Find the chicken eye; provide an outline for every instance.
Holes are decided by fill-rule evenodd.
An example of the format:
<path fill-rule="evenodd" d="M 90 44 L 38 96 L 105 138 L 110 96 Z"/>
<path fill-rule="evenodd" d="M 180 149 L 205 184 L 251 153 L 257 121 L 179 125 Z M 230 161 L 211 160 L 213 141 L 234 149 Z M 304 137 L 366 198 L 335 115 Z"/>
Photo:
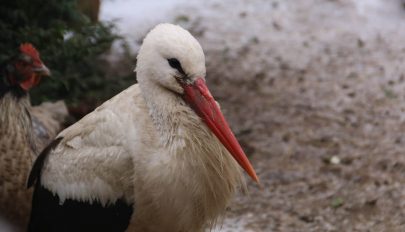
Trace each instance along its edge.
<path fill-rule="evenodd" d="M 33 63 L 33 59 L 29 56 L 25 54 L 22 54 L 20 57 L 21 60 L 28 64 L 32 64 Z"/>
<path fill-rule="evenodd" d="M 167 59 L 169 64 L 172 68 L 177 69 L 181 74 L 185 75 L 185 74 L 184 70 L 183 70 L 181 65 L 179 61 L 175 58 L 169 58 L 171 59 Z"/>

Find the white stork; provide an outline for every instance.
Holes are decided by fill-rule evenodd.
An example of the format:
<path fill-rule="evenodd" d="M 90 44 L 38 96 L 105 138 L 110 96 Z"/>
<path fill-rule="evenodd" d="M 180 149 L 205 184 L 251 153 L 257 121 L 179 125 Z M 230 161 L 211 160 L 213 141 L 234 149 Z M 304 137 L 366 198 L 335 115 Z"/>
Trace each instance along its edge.
<path fill-rule="evenodd" d="M 34 165 L 27 185 L 32 186 L 36 180 L 29 231 L 143 231 L 170 231 L 177 232 L 202 231 L 205 227 L 213 225 L 224 210 L 235 192 L 244 182 L 240 166 L 256 181 L 259 179 L 229 127 L 205 83 L 206 70 L 204 53 L 198 41 L 187 31 L 178 26 L 167 24 L 160 24 L 148 33 L 139 52 L 136 70 L 139 84 L 133 85 L 105 103 L 75 124 L 61 132 L 51 144 L 41 154 Z"/>

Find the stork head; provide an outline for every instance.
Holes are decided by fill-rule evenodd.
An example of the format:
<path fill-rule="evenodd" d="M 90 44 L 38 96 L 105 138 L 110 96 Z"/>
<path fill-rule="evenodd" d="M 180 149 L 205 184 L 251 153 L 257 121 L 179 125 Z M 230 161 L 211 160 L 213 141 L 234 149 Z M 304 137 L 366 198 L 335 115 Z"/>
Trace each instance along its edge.
<path fill-rule="evenodd" d="M 148 82 L 152 82 L 180 94 L 184 92 L 181 84 L 186 82 L 190 83 L 194 81 L 198 78 L 204 78 L 206 73 L 205 64 L 205 59 L 203 51 L 199 43 L 190 33 L 179 26 L 168 24 L 160 24 L 146 35 L 138 55 L 136 71 L 139 83 L 143 81 L 143 77 L 146 77 Z"/>
<path fill-rule="evenodd" d="M 136 71 L 138 80 L 140 84 L 150 84 L 157 85 L 172 92 L 173 94 L 180 95 L 183 101 L 187 103 L 221 142 L 239 164 L 254 180 L 258 182 L 258 178 L 253 168 L 231 130 L 228 124 L 211 94 L 205 83 L 205 76 L 206 72 L 205 63 L 205 57 L 202 49 L 199 43 L 190 33 L 179 26 L 168 24 L 160 24 L 150 31 L 145 38 L 138 54 Z"/>

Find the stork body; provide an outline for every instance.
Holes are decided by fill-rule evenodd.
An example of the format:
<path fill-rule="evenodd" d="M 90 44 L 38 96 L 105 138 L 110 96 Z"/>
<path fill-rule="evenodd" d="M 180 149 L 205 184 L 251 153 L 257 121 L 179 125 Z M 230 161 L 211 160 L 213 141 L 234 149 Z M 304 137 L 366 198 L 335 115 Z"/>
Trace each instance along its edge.
<path fill-rule="evenodd" d="M 151 31 L 145 39 L 138 56 L 137 75 L 139 83 L 130 87 L 102 105 L 77 123 L 60 133 L 54 143 L 40 155 L 32 171 L 29 185 L 37 178 L 30 225 L 30 231 L 62 231 L 56 229 L 57 223 L 68 221 L 77 232 L 85 227 L 100 231 L 123 231 L 116 228 L 124 228 L 130 231 L 201 231 L 206 226 L 213 225 L 219 216 L 223 213 L 233 194 L 243 183 L 242 171 L 235 159 L 256 179 L 254 172 L 249 163 L 238 152 L 233 140 L 224 132 L 228 127 L 215 121 L 219 111 L 218 107 L 204 84 L 205 70 L 204 54 L 198 42 L 186 31 L 180 27 L 168 24 L 161 24 Z M 88 207 L 102 207 L 86 218 L 90 221 L 77 223 L 72 218 L 65 208 L 66 202 Z M 114 214 L 119 214 L 119 220 L 109 217 L 115 228 L 109 228 L 97 222 L 97 213 L 104 217 L 112 207 Z M 61 214 L 52 220 L 52 215 Z"/>

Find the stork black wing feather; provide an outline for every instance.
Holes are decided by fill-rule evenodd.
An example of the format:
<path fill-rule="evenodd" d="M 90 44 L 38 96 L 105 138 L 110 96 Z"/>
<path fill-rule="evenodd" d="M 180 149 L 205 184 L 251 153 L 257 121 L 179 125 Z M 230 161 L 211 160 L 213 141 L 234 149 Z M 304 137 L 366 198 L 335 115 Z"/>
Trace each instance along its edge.
<path fill-rule="evenodd" d="M 111 204 L 103 205 L 96 201 L 92 202 L 67 199 L 61 204 L 58 195 L 53 193 L 40 185 L 39 180 L 35 187 L 31 216 L 29 224 L 28 232 L 87 232 L 91 231 L 104 232 L 124 232 L 128 227 L 133 210 L 132 205 L 127 204 L 124 200 L 118 200 Z"/>
<path fill-rule="evenodd" d="M 121 199 L 115 201 L 106 205 L 101 204 L 99 200 L 89 198 L 88 200 L 66 199 L 62 202 L 57 193 L 51 191 L 41 184 L 40 178 L 42 169 L 46 159 L 49 154 L 61 141 L 63 137 L 59 137 L 47 146 L 41 153 L 36 160 L 31 171 L 27 184 L 28 188 L 36 184 L 33 195 L 31 215 L 28 227 L 28 232 L 72 232 L 70 231 L 81 232 L 95 231 L 102 232 L 116 232 L 125 231 L 128 227 L 133 210 L 133 205 L 128 203 Z"/>

